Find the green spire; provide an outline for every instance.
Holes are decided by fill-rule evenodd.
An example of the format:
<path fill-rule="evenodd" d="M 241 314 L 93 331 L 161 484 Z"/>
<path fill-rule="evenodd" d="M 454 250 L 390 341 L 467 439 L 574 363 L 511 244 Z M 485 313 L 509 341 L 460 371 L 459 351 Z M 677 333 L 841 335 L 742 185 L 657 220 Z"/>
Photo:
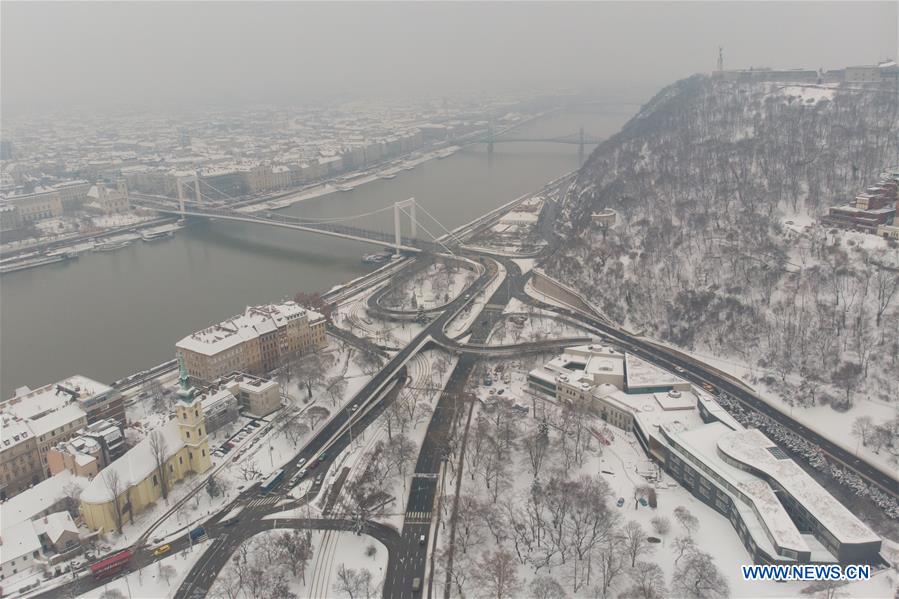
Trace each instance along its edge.
<path fill-rule="evenodd" d="M 179 370 L 180 387 L 178 393 L 179 398 L 186 403 L 191 403 L 193 399 L 195 390 L 190 384 L 189 377 L 185 364 L 183 354 L 178 354 Z"/>

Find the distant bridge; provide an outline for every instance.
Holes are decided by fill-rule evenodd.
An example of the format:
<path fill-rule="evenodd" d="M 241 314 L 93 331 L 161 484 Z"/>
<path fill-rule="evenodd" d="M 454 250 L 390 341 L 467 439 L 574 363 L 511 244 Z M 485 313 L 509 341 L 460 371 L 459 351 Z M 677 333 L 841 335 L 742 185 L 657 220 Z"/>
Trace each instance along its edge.
<path fill-rule="evenodd" d="M 488 152 L 492 152 L 495 143 L 551 143 L 575 145 L 579 146 L 579 152 L 582 156 L 586 145 L 596 145 L 602 142 L 602 139 L 591 137 L 585 134 L 584 127 L 580 127 L 578 132 L 562 136 L 543 137 L 535 136 L 515 136 L 508 133 L 515 128 L 515 126 L 496 133 L 492 123 L 486 136 L 478 141 L 487 144 Z"/>

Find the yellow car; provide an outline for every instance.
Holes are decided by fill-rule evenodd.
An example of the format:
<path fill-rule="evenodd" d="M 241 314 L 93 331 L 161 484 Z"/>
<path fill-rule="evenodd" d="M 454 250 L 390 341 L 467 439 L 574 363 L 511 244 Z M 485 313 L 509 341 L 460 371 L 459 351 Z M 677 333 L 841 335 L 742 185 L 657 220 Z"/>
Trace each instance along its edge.
<path fill-rule="evenodd" d="M 167 553 L 171 550 L 171 545 L 167 544 L 161 546 L 154 550 L 153 554 L 155 555 L 153 556 L 159 556 L 163 555 Z"/>

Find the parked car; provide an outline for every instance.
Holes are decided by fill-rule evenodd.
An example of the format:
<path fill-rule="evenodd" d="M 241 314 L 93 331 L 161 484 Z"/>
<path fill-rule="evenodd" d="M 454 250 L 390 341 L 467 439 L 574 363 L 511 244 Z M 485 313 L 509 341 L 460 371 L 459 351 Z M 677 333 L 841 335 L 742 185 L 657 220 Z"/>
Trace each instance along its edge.
<path fill-rule="evenodd" d="M 305 477 L 308 473 L 308 472 L 307 468 L 302 468 L 299 472 L 297 476 L 301 479 L 305 478 Z"/>
<path fill-rule="evenodd" d="M 644 507 L 648 506 L 648 502 L 647 501 L 644 497 L 640 497 L 639 500 L 640 505 Z"/>
<path fill-rule="evenodd" d="M 623 497 L 620 497 L 617 501 L 616 503 L 619 508 L 622 507 L 623 507 L 625 501 Z"/>
<path fill-rule="evenodd" d="M 251 428 L 252 427 L 258 429 L 261 425 L 258 421 L 254 421 L 250 423 Z"/>
<path fill-rule="evenodd" d="M 321 473 L 320 473 L 316 476 L 315 480 L 315 484 L 321 484 L 323 481 L 323 476 L 325 476 Z"/>

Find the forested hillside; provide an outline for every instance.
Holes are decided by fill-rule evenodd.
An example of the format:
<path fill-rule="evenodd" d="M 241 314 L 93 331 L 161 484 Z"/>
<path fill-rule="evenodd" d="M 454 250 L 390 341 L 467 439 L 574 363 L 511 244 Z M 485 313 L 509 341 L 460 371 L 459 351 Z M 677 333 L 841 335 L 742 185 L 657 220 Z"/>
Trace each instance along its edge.
<path fill-rule="evenodd" d="M 863 399 L 892 407 L 891 418 L 880 412 L 864 436 L 864 444 L 886 461 L 895 460 L 899 393 L 895 378 L 899 362 L 897 293 L 899 257 L 895 245 L 874 236 L 831 230 L 815 224 L 829 206 L 845 203 L 897 163 L 897 94 L 891 86 L 857 88 L 757 83 L 741 85 L 696 75 L 664 89 L 615 136 L 594 150 L 563 199 L 555 227 L 564 242 L 543 268 L 577 287 L 613 320 L 654 337 L 700 353 L 727 358 L 752 368 L 752 382 L 761 382 L 791 405 L 829 405 L 842 412 Z M 591 214 L 608 207 L 618 212 L 618 224 L 608 229 L 592 223 Z"/>

